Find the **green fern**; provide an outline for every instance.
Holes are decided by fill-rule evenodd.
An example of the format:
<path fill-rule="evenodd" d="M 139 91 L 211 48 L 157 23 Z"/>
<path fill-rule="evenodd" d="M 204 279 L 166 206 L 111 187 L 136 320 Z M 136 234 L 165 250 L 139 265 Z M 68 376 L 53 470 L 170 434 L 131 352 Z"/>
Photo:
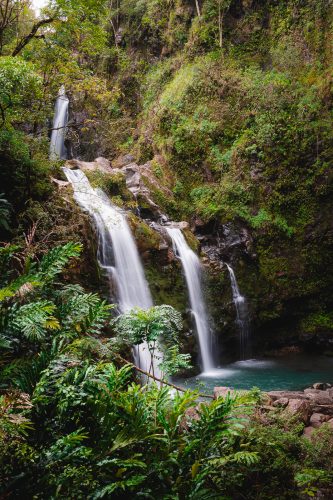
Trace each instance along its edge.
<path fill-rule="evenodd" d="M 40 263 L 38 267 L 38 276 L 40 276 L 44 282 L 49 282 L 53 280 L 58 274 L 62 272 L 64 268 L 68 263 L 71 259 L 79 257 L 82 250 L 82 245 L 79 243 L 68 242 L 67 244 L 53 248 L 44 256 Z"/>
<path fill-rule="evenodd" d="M 49 352 L 43 351 L 34 357 L 23 359 L 16 359 L 1 370 L 0 375 L 0 385 L 15 387 L 24 393 L 31 394 L 39 380 L 42 372 L 48 365 L 51 357 Z"/>
<path fill-rule="evenodd" d="M 92 293 L 86 294 L 81 292 L 81 290 L 74 291 L 70 296 L 67 288 L 59 293 L 58 297 L 60 301 L 59 308 L 59 315 L 60 315 L 63 327 L 68 330 L 73 330 L 79 333 L 83 332 L 92 334 L 95 333 L 99 333 L 106 321 L 110 316 L 110 311 L 113 307 L 100 299 L 98 295 Z"/>
<path fill-rule="evenodd" d="M 11 326 L 17 331 L 22 333 L 24 337 L 31 341 L 38 341 L 43 339 L 49 330 L 58 330 L 60 327 L 58 320 L 53 316 L 56 306 L 50 302 L 44 300 L 23 305 L 19 307 L 13 306 L 10 312 L 11 320 Z"/>
<path fill-rule="evenodd" d="M 247 466 L 251 466 L 259 462 L 260 458 L 258 452 L 243 451 L 239 451 L 239 452 L 234 453 L 232 457 L 232 461 L 237 462 L 235 463 L 243 464 Z"/>
<path fill-rule="evenodd" d="M 24 275 L 20 276 L 14 280 L 6 286 L 0 290 L 0 302 L 3 302 L 10 298 L 14 297 L 17 294 L 25 295 L 30 292 L 35 288 L 42 284 L 37 275 Z"/>
<path fill-rule="evenodd" d="M 118 490 L 120 490 L 123 492 L 133 492 L 135 488 L 139 486 L 146 480 L 147 476 L 142 474 L 138 475 L 134 475 L 127 479 L 121 481 L 117 481 L 110 484 L 99 490 L 94 494 L 93 499 L 110 498 L 110 496 Z"/>
<path fill-rule="evenodd" d="M 0 302 L 4 301 L 16 295 L 20 290 L 25 294 L 37 287 L 39 287 L 52 282 L 57 275 L 62 272 L 64 268 L 72 258 L 78 258 L 82 249 L 82 244 L 69 242 L 65 245 L 59 246 L 52 249 L 44 256 L 39 265 L 37 271 L 34 263 L 29 264 L 26 268 L 26 272 L 5 286 L 0 291 Z M 28 285 L 23 289 L 24 285 Z"/>

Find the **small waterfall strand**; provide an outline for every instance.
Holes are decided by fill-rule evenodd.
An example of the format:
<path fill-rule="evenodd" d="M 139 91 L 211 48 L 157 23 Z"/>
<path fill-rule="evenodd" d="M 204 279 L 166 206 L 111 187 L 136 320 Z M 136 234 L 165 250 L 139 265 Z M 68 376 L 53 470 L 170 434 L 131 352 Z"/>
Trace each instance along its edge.
<path fill-rule="evenodd" d="M 250 354 L 249 335 L 249 327 L 248 310 L 246 298 L 241 294 L 238 285 L 236 277 L 234 271 L 230 265 L 226 263 L 229 272 L 231 283 L 232 292 L 233 300 L 236 310 L 236 322 L 238 326 L 240 334 L 240 356 L 242 360 L 248 358 Z"/>
<path fill-rule="evenodd" d="M 212 348 L 212 338 L 209 329 L 206 306 L 202 292 L 201 281 L 201 273 L 202 269 L 200 260 L 188 245 L 180 229 L 176 228 L 166 228 L 169 235 L 172 241 L 175 254 L 179 257 L 183 268 L 188 291 L 191 308 L 194 319 L 199 345 L 202 363 L 203 372 L 209 372 L 215 368 L 213 359 Z"/>
<path fill-rule="evenodd" d="M 52 131 L 50 143 L 50 158 L 54 160 L 67 159 L 67 152 L 65 146 L 65 142 L 66 128 L 68 121 L 68 116 L 69 100 L 65 93 L 65 88 L 61 87 L 57 100 L 56 100 L 54 117 Z"/>

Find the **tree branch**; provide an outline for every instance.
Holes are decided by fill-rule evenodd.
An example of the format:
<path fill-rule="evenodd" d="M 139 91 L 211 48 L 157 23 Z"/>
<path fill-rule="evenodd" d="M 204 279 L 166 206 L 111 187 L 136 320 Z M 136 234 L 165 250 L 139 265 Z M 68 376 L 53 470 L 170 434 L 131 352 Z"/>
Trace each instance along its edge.
<path fill-rule="evenodd" d="M 171 383 L 165 380 L 163 380 L 143 370 L 134 364 L 121 357 L 118 353 L 117 356 L 121 361 L 131 365 L 135 370 L 154 380 L 166 385 L 170 386 L 177 390 L 177 391 L 186 392 L 186 389 Z M 212 399 L 214 399 L 214 396 L 201 393 L 198 393 L 198 396 L 201 397 Z"/>
<path fill-rule="evenodd" d="M 19 54 L 24 47 L 35 37 L 40 27 L 44 26 L 53 22 L 55 18 L 49 18 L 41 20 L 40 21 L 34 24 L 29 34 L 23 37 L 19 42 L 12 53 L 13 57 Z"/>
<path fill-rule="evenodd" d="M 48 131 L 52 131 L 64 129 L 69 128 L 75 128 L 79 126 L 81 124 L 79 123 L 71 123 L 73 124 L 69 124 L 59 127 L 53 128 L 49 128 Z"/>

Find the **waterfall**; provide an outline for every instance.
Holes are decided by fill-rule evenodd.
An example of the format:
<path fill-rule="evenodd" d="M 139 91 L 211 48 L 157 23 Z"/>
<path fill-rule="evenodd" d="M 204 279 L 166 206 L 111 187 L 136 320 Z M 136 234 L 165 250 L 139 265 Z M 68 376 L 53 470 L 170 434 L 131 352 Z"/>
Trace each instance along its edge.
<path fill-rule="evenodd" d="M 65 88 L 61 87 L 55 106 L 55 110 L 50 145 L 50 158 L 54 160 L 65 159 L 67 158 L 67 154 L 66 149 L 64 143 L 66 131 L 66 127 L 68 120 L 68 114 L 69 100 L 65 93 Z"/>
<path fill-rule="evenodd" d="M 240 351 L 241 359 L 244 359 L 249 356 L 249 328 L 248 311 L 246 299 L 240 292 L 235 274 L 231 266 L 226 263 L 230 276 L 231 284 L 233 300 L 236 310 L 237 319 L 236 320 L 240 333 Z"/>
<path fill-rule="evenodd" d="M 112 283 L 116 284 L 119 309 L 122 314 L 136 307 L 147 309 L 153 305 L 152 299 L 135 242 L 125 216 L 119 208 L 113 205 L 101 190 L 92 188 L 85 174 L 80 170 L 72 170 L 64 167 L 65 175 L 72 185 L 74 190 L 74 198 L 79 205 L 90 214 L 95 223 L 98 235 L 98 260 L 101 267 L 106 273 Z M 135 361 L 139 367 L 146 371 L 150 371 L 152 360 L 146 344 L 142 344 L 134 348 Z M 160 372 L 154 364 L 154 372 L 156 376 L 160 377 Z M 158 357 L 161 353 L 155 352 Z"/>
<path fill-rule="evenodd" d="M 174 251 L 181 261 L 187 285 L 192 313 L 194 317 L 195 324 L 198 337 L 202 363 L 203 372 L 211 371 L 214 367 L 211 342 L 211 337 L 209 329 L 206 309 L 201 286 L 201 263 L 197 255 L 189 247 L 180 229 L 174 228 L 166 228 L 169 235 L 172 240 Z"/>

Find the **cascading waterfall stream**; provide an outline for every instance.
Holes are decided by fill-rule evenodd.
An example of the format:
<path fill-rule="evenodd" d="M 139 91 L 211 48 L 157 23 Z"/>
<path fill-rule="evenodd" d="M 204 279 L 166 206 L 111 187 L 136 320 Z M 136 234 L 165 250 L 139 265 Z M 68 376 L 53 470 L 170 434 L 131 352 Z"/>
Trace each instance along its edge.
<path fill-rule="evenodd" d="M 75 200 L 94 220 L 98 235 L 98 260 L 100 265 L 105 271 L 111 282 L 116 283 L 119 309 L 122 314 L 136 307 L 147 309 L 153 305 L 152 299 L 135 242 L 125 216 L 118 208 L 111 204 L 106 195 L 100 190 L 92 188 L 85 174 L 80 170 L 72 170 L 64 167 L 65 175 L 73 187 Z M 146 343 L 134 348 L 135 361 L 140 368 L 148 372 L 153 362 Z M 160 372 L 154 363 L 154 374 L 160 378 Z M 160 353 L 154 352 L 159 357 Z"/>
<path fill-rule="evenodd" d="M 55 106 L 55 112 L 54 117 L 51 137 L 50 144 L 50 158 L 54 160 L 65 159 L 67 158 L 67 154 L 66 149 L 64 143 L 66 131 L 66 126 L 68 122 L 68 116 L 69 100 L 65 93 L 65 88 L 61 87 Z"/>
<path fill-rule="evenodd" d="M 201 263 L 197 255 L 189 247 L 180 229 L 176 228 L 166 228 L 169 235 L 172 240 L 175 254 L 179 256 L 184 272 L 188 290 L 192 313 L 194 317 L 201 355 L 203 372 L 208 372 L 214 370 L 214 365 L 211 342 L 212 340 L 209 328 L 205 302 L 203 296 L 201 284 Z"/>
<path fill-rule="evenodd" d="M 248 311 L 246 299 L 240 292 L 235 274 L 231 266 L 226 263 L 230 276 L 232 292 L 233 300 L 236 310 L 237 319 L 236 320 L 239 328 L 240 334 L 240 351 L 241 359 L 245 359 L 249 356 L 250 352 L 249 339 L 249 328 Z"/>

